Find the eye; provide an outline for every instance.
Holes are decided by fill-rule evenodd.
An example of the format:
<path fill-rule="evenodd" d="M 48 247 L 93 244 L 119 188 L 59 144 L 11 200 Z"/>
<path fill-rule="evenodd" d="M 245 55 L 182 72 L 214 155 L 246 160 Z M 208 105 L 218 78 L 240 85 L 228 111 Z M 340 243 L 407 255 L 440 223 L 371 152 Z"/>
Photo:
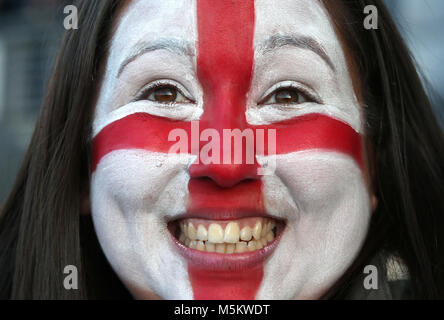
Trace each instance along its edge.
<path fill-rule="evenodd" d="M 170 85 L 165 85 L 167 86 L 159 86 L 149 90 L 147 95 L 147 99 L 151 101 L 162 103 L 183 103 L 190 102 L 190 100 L 185 97 L 178 89 Z"/>
<path fill-rule="evenodd" d="M 297 89 L 288 87 L 289 88 L 281 88 L 274 91 L 265 98 L 260 104 L 299 104 L 307 102 L 312 102 L 316 99 L 311 98 L 306 94 Z"/>
<path fill-rule="evenodd" d="M 182 93 L 179 89 L 172 85 L 164 84 L 159 84 L 145 90 L 138 96 L 136 100 L 147 100 L 159 103 L 165 104 L 184 103 L 188 103 L 193 102 L 182 94 Z"/>

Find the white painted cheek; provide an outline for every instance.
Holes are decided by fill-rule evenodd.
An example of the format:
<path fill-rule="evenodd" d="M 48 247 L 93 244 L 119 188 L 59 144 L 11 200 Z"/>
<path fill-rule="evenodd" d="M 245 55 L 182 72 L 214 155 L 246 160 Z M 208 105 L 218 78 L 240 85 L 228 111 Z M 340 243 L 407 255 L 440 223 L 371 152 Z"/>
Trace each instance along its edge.
<path fill-rule="evenodd" d="M 296 208 L 288 218 L 288 222 L 277 249 L 266 263 L 264 270 L 264 278 L 257 297 L 261 299 L 319 298 L 346 270 L 357 256 L 365 238 L 370 218 L 370 199 L 358 165 L 349 157 L 339 153 L 312 150 L 278 156 L 275 176 L 264 176 L 264 190 L 266 209 L 272 212 L 279 211 L 278 203 L 273 197 L 277 194 L 290 194 L 294 203 Z M 281 215 L 288 215 L 287 211 Z"/>
<path fill-rule="evenodd" d="M 262 177 L 265 207 L 267 211 L 267 213 L 281 219 L 292 221 L 299 219 L 299 210 L 293 196 L 288 188 L 283 183 L 280 177 L 276 175 L 276 171 L 266 172 L 267 174 Z M 276 156 L 256 156 L 258 164 L 267 168 L 276 168 L 277 161 Z M 271 167 L 270 163 L 274 163 Z"/>
<path fill-rule="evenodd" d="M 184 162 L 184 156 L 154 153 L 143 150 L 119 150 L 109 154 L 102 159 L 92 177 L 91 188 L 92 216 L 99 241 L 108 260 L 117 274 L 127 286 L 138 292 L 153 292 L 163 298 L 170 299 L 192 299 L 192 291 L 188 276 L 186 262 L 173 248 L 173 244 L 169 237 L 165 218 L 185 213 L 188 196 L 188 167 L 195 159 L 190 155 L 186 155 L 188 164 Z"/>
<path fill-rule="evenodd" d="M 185 212 L 188 193 L 188 166 L 195 159 L 190 156 L 184 161 L 183 157 L 149 152 L 144 150 L 119 150 L 106 155 L 100 162 L 92 177 L 91 188 L 92 215 L 99 241 L 108 260 L 118 275 L 129 289 L 134 288 L 134 292 L 143 293 L 153 292 L 163 298 L 170 299 L 192 299 L 192 292 L 185 261 L 175 251 L 169 238 L 165 219 Z M 193 81 L 189 71 L 190 65 L 174 70 L 165 63 L 160 65 L 147 60 L 142 61 L 144 68 L 134 71 L 127 80 L 118 79 L 117 75 L 121 64 L 129 55 L 132 49 L 137 43 L 162 38 L 169 38 L 196 43 L 197 32 L 195 0 L 171 0 L 157 1 L 133 0 L 127 7 L 120 18 L 119 24 L 113 37 L 94 117 L 94 136 L 107 125 L 130 114 L 142 112 L 163 116 L 165 111 L 147 104 L 137 103 L 128 104 L 128 97 L 134 98 L 135 91 L 146 85 L 147 75 L 155 77 L 162 75 L 168 78 L 182 77 L 189 82 Z M 177 114 L 181 120 L 196 117 L 192 111 L 183 107 Z M 157 73 L 149 72 L 154 66 L 158 66 Z M 115 110 L 124 105 L 121 110 Z"/>

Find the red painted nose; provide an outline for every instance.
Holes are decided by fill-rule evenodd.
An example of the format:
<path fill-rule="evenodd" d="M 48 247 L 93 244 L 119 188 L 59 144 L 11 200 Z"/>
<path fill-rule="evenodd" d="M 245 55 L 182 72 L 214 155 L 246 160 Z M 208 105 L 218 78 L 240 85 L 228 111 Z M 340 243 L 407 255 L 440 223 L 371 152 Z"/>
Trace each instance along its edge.
<path fill-rule="evenodd" d="M 242 131 L 249 127 L 245 117 L 246 105 L 246 98 L 250 88 L 254 57 L 253 46 L 254 23 L 254 3 L 250 1 L 240 1 L 238 6 L 232 1 L 217 3 L 202 1 L 203 5 L 201 17 L 205 16 L 205 20 L 199 20 L 199 32 L 199 44 L 197 62 L 197 74 L 203 90 L 203 96 L 204 112 L 200 120 L 200 127 L 202 131 L 206 128 L 216 130 L 222 139 L 223 131 L 227 129 Z M 241 164 L 232 161 L 228 164 L 224 162 L 205 164 L 201 162 L 190 166 L 190 172 L 191 178 L 209 178 L 220 187 L 229 188 L 251 179 L 258 179 L 256 161 L 245 161 L 246 149 L 254 149 L 254 145 L 233 148 L 231 154 L 243 152 Z M 242 22 L 242 28 L 233 28 L 234 24 L 225 16 L 224 12 L 233 12 L 235 21 Z M 228 153 L 221 140 L 220 155 Z M 220 6 L 215 12 L 213 9 Z"/>
<path fill-rule="evenodd" d="M 255 180 L 260 178 L 257 173 L 258 165 L 256 164 L 207 164 L 209 165 L 201 164 L 193 164 L 190 168 L 190 178 L 209 178 L 214 181 L 217 185 L 223 188 L 229 188 L 248 180 Z"/>

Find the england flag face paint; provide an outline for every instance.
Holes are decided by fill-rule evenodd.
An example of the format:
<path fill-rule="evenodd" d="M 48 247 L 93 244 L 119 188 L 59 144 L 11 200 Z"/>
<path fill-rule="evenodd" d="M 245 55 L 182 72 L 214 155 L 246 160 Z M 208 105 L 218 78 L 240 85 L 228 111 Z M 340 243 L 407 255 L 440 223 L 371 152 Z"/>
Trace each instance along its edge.
<path fill-rule="evenodd" d="M 318 298 L 345 272 L 359 252 L 366 235 L 371 213 L 370 196 L 367 184 L 361 109 L 357 101 L 341 45 L 325 10 L 317 0 L 244 1 L 169 0 L 161 1 L 129 1 L 120 14 L 112 40 L 94 117 L 91 192 L 92 215 L 99 241 L 106 256 L 116 273 L 136 298 L 158 297 L 168 299 L 289 299 Z"/>

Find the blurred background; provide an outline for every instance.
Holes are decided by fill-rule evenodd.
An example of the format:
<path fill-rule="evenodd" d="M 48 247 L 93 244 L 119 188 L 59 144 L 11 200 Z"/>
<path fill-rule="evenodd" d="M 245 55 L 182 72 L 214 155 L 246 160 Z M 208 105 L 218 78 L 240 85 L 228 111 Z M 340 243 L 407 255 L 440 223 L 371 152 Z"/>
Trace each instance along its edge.
<path fill-rule="evenodd" d="M 0 204 L 4 201 L 12 186 L 16 174 L 20 166 L 36 121 L 51 67 L 58 45 L 65 30 L 63 26 L 63 7 L 73 2 L 66 0 L 0 0 L 0 160 Z M 444 0 L 384 0 L 398 23 L 405 38 L 415 56 L 419 66 L 435 91 L 444 97 L 444 33 L 442 27 L 444 19 Z M 435 100 L 435 112 L 441 124 L 444 128 L 444 106 Z"/>

